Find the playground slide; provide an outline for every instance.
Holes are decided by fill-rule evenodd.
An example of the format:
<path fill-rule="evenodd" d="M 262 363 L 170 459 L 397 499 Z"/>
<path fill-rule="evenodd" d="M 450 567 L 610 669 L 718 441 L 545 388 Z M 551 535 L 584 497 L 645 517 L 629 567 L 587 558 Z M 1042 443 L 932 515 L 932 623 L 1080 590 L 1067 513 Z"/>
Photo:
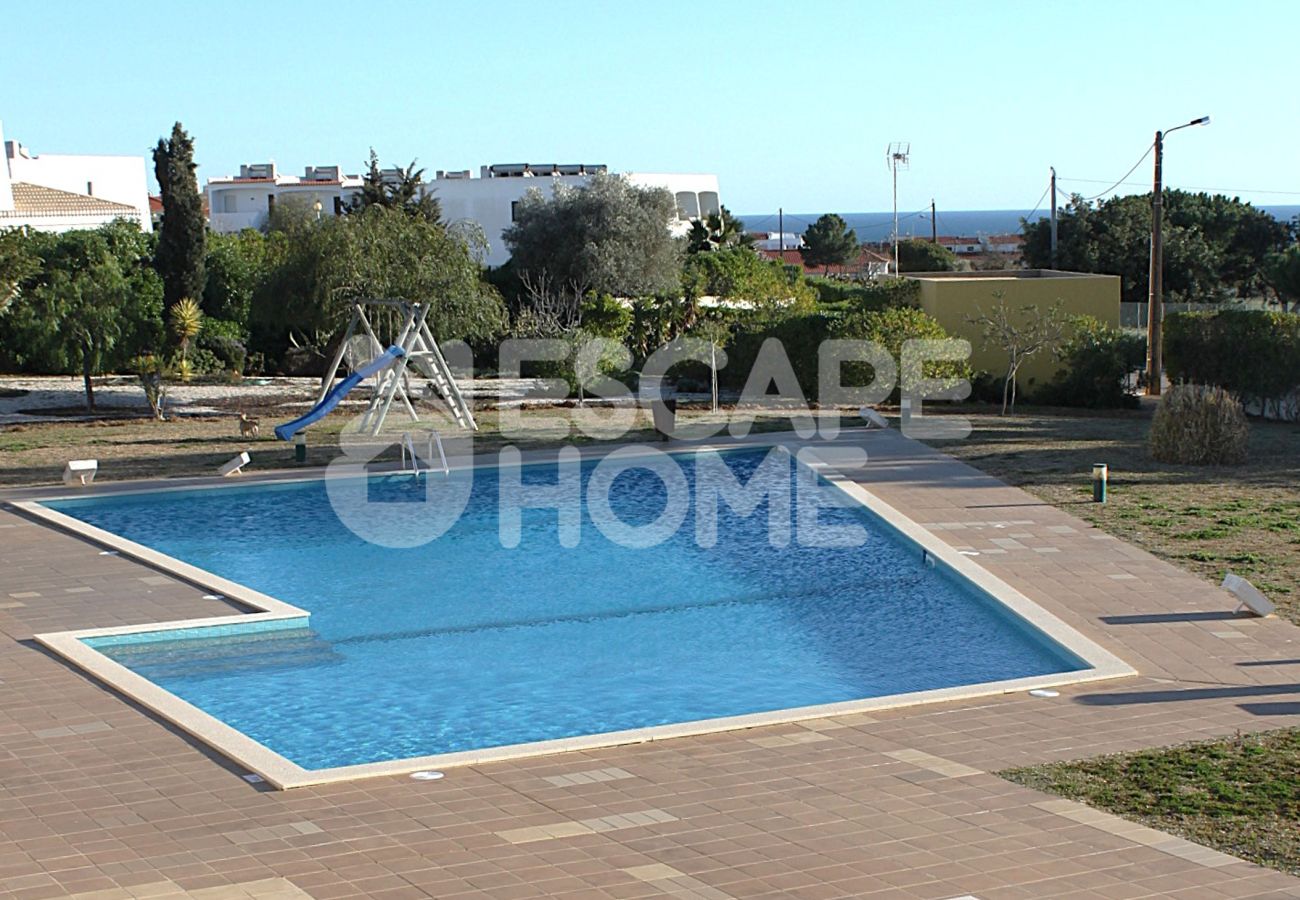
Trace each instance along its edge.
<path fill-rule="evenodd" d="M 286 441 L 291 440 L 294 434 L 311 425 L 332 411 L 349 392 L 364 380 L 374 375 L 395 362 L 405 354 L 401 348 L 395 345 L 389 347 L 384 353 L 350 375 L 330 391 L 320 402 L 304 415 L 294 420 L 278 426 L 274 430 L 277 438 Z"/>

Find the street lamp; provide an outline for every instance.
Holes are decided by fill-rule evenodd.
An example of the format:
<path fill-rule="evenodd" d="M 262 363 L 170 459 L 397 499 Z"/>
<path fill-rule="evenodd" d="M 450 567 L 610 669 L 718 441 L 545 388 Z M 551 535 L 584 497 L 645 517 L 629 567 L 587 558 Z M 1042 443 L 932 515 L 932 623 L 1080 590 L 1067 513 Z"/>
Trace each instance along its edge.
<path fill-rule="evenodd" d="M 316 218 L 319 221 L 321 217 L 323 206 L 320 200 L 318 199 L 313 203 L 313 208 L 315 212 Z"/>
<path fill-rule="evenodd" d="M 1204 116 L 1162 132 L 1157 130 L 1155 137 L 1154 181 L 1152 207 L 1152 229 L 1149 278 L 1148 329 L 1148 344 L 1146 374 L 1148 397 L 1161 395 L 1162 367 L 1162 281 L 1163 259 L 1162 228 L 1162 172 L 1163 142 L 1166 135 L 1183 128 L 1210 124 L 1210 116 Z"/>

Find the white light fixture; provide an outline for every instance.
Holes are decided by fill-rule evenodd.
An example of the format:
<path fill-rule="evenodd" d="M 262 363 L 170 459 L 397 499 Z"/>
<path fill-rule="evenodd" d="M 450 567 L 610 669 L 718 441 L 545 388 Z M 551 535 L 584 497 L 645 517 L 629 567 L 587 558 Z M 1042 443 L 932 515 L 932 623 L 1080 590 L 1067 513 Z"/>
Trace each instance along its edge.
<path fill-rule="evenodd" d="M 64 484 L 86 486 L 93 482 L 97 471 L 97 459 L 81 459 L 79 460 L 70 460 L 66 463 L 63 478 Z"/>
<path fill-rule="evenodd" d="M 1265 617 L 1274 614 L 1275 606 L 1254 586 L 1248 580 L 1231 573 L 1225 575 L 1221 586 L 1240 601 L 1234 612 L 1241 612 L 1244 608 L 1258 616 Z"/>
<path fill-rule="evenodd" d="M 222 477 L 241 474 L 242 468 L 250 462 L 250 457 L 248 452 L 245 450 L 229 461 L 220 466 L 217 473 Z"/>

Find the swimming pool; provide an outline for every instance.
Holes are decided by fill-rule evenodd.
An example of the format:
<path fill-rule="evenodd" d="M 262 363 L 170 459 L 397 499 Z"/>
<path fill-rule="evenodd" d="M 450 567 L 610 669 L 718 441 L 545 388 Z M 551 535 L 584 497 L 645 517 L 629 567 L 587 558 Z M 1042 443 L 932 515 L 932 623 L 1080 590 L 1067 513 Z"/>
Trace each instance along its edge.
<path fill-rule="evenodd" d="M 410 526 L 456 495 L 467 497 L 464 511 L 443 535 L 411 546 L 384 546 L 356 534 L 324 479 L 45 501 L 45 507 L 310 612 L 303 617 L 76 636 L 79 643 L 308 772 L 469 753 L 713 721 L 734 723 L 754 714 L 841 707 L 856 701 L 1045 677 L 1069 681 L 1096 668 L 959 574 L 842 490 L 776 449 L 672 455 L 691 501 L 678 526 L 655 546 L 630 546 L 601 530 L 600 510 L 635 528 L 657 520 L 673 502 L 672 477 L 635 465 L 603 481 L 594 461 L 573 470 L 581 492 L 575 510 L 528 506 L 561 482 L 555 465 L 526 466 L 508 477 L 492 466 L 456 471 L 449 477 L 372 476 L 347 496 Z M 785 509 L 778 489 L 741 511 L 703 499 L 783 470 L 791 508 Z M 797 505 L 816 502 L 816 525 L 842 541 L 808 541 Z M 713 543 L 700 523 L 717 508 Z M 578 539 L 558 526 L 569 515 Z M 606 507 L 591 500 L 599 485 Z"/>

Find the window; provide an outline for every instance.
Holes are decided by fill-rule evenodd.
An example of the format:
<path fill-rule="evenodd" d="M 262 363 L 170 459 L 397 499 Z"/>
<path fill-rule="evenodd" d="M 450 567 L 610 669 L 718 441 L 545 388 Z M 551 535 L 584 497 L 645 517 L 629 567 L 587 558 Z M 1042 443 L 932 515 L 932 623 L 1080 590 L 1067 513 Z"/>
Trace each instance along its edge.
<path fill-rule="evenodd" d="M 274 194 L 268 194 L 267 199 L 267 206 L 268 212 L 273 211 L 275 204 L 275 199 L 276 199 Z"/>
<path fill-rule="evenodd" d="M 337 216 L 342 215 L 343 209 L 343 204 L 341 196 L 335 196 L 333 199 L 333 207 L 334 215 Z"/>
<path fill-rule="evenodd" d="M 675 198 L 678 210 L 678 218 L 687 220 L 698 218 L 700 214 L 699 202 L 697 196 L 694 192 L 686 191 L 676 192 Z"/>
<path fill-rule="evenodd" d="M 518 212 L 520 204 L 520 201 L 511 201 L 511 221 L 515 223 L 518 219 Z"/>

